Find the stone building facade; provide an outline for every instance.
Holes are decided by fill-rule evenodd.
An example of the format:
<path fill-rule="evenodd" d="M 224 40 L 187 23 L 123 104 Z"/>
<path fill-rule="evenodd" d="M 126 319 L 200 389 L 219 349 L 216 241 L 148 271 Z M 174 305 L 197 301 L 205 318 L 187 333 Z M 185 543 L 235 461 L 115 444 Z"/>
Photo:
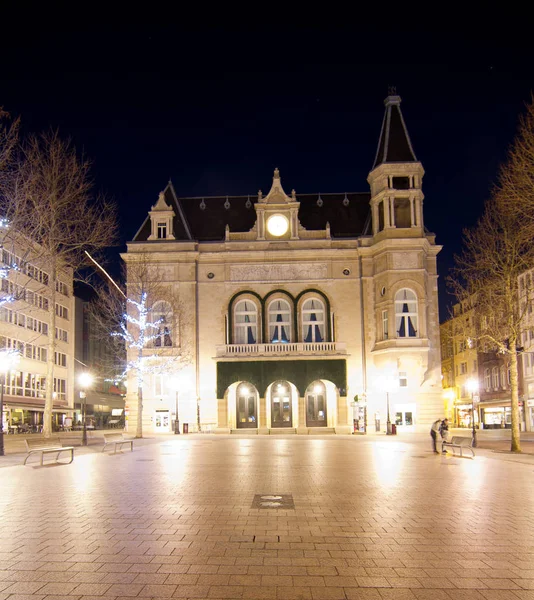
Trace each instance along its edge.
<path fill-rule="evenodd" d="M 279 172 L 276 168 L 269 193 L 250 197 L 182 198 L 169 182 L 124 254 L 129 280 L 137 263 L 146 262 L 171 297 L 178 298 L 180 308 L 166 321 L 165 338 L 158 341 L 163 371 L 144 378 L 143 431 L 170 431 L 177 412 L 182 427 L 220 432 L 279 433 L 351 433 L 355 428 L 369 432 L 386 429 L 388 407 L 391 422 L 401 431 L 425 430 L 443 410 L 441 379 L 436 258 L 440 248 L 424 225 L 422 179 L 425 171 L 415 155 L 400 108 L 400 97 L 390 95 L 385 102 L 385 114 L 373 168 L 368 177 L 370 192 L 338 194 L 301 194 L 284 190 Z M 137 418 L 136 383 L 133 372 L 128 384 L 127 409 L 130 428 Z M 157 298 L 150 299 L 155 314 L 162 311 Z"/>
<path fill-rule="evenodd" d="M 52 352 L 54 361 L 52 424 L 55 431 L 72 422 L 74 399 L 74 319 L 73 276 L 72 269 L 59 269 L 54 293 L 50 276 L 51 270 L 39 252 L 17 236 L 4 234 L 0 229 L 0 352 L 10 350 L 17 354 L 17 361 L 12 365 L 0 364 L 0 379 L 3 395 L 3 429 L 7 433 L 40 431 L 42 427 L 46 393 L 47 361 Z M 50 350 L 50 336 L 54 332 L 54 349 Z"/>

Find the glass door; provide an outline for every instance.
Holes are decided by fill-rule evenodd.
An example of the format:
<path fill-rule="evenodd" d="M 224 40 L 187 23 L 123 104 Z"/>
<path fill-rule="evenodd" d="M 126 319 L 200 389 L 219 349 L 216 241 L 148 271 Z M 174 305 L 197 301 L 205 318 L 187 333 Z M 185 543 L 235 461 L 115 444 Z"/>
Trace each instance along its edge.
<path fill-rule="evenodd" d="M 322 382 L 316 382 L 309 387 L 306 396 L 306 425 L 309 427 L 326 427 L 327 423 L 326 408 L 326 388 Z"/>
<path fill-rule="evenodd" d="M 166 433 L 170 432 L 170 412 L 167 410 L 161 410 L 155 412 L 154 422 L 154 426 L 155 432 L 160 433 Z"/>
<path fill-rule="evenodd" d="M 257 428 L 257 395 L 254 390 L 251 390 L 251 386 L 246 384 L 240 384 L 237 389 L 236 397 L 236 422 L 237 428 Z"/>
<path fill-rule="evenodd" d="M 291 389 L 288 382 L 281 382 L 273 384 L 271 391 L 271 427 L 275 428 L 282 427 L 292 427 L 292 414 L 291 393 Z"/>

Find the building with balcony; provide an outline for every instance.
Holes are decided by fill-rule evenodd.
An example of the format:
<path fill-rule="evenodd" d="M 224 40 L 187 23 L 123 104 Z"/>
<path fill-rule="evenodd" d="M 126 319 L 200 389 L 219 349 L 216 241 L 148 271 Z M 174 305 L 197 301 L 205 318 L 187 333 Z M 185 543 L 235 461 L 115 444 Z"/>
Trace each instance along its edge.
<path fill-rule="evenodd" d="M 179 379 L 173 379 L 173 364 L 145 378 L 143 385 L 143 429 L 150 432 L 171 431 L 176 414 L 189 428 L 223 432 L 246 430 L 251 433 L 351 433 L 356 418 L 367 431 L 384 430 L 388 419 L 401 430 L 426 430 L 443 411 L 441 380 L 436 258 L 440 248 L 424 224 L 422 183 L 424 171 L 416 156 L 401 112 L 399 96 L 389 96 L 385 102 L 385 113 L 373 166 L 368 178 L 370 191 L 347 193 L 287 193 L 276 168 L 267 195 L 181 198 L 170 181 L 123 254 L 130 283 L 135 265 L 145 261 L 171 296 L 180 298 L 180 313 L 167 318 L 160 342 L 167 357 L 176 356 L 175 369 Z M 129 426 L 137 420 L 136 381 L 133 372 L 128 383 L 127 409 Z M 154 318 L 164 311 L 154 305 Z M 191 359 L 181 364 L 179 358 L 187 354 Z"/>
<path fill-rule="evenodd" d="M 0 350 L 14 350 L 17 354 L 17 361 L 9 370 L 0 372 L 3 388 L 3 423 L 5 432 L 39 431 L 42 427 L 45 404 L 48 359 L 52 354 L 54 359 L 52 425 L 55 430 L 72 420 L 74 373 L 74 304 L 72 291 L 73 281 L 72 269 L 59 269 L 54 291 L 49 275 L 50 271 L 37 249 L 15 235 L 7 236 L 0 231 Z"/>
<path fill-rule="evenodd" d="M 470 335 L 475 335 L 475 309 L 455 304 L 452 317 L 440 325 L 442 365 L 442 380 L 446 405 L 446 415 L 455 426 L 471 428 L 473 417 L 476 426 L 485 429 L 511 428 L 511 390 L 509 360 L 508 355 L 500 352 L 486 340 L 471 341 Z M 519 419 L 521 430 L 532 430 L 532 413 L 531 409 L 534 405 L 534 388 L 533 359 L 534 323 L 533 312 L 529 307 L 526 290 L 529 283 L 529 273 L 525 273 L 519 277 L 518 288 L 523 305 L 524 323 L 521 340 L 522 347 L 518 360 Z M 474 381 L 476 390 L 470 389 L 469 380 Z M 533 396 L 529 406 L 529 394 Z"/>

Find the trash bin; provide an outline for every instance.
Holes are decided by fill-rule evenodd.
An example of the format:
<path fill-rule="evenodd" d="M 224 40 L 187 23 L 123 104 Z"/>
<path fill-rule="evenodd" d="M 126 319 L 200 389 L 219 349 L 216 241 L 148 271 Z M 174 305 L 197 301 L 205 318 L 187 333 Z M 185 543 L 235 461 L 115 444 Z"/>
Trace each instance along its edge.
<path fill-rule="evenodd" d="M 395 423 L 391 424 L 391 433 L 392 435 L 396 435 L 397 431 L 396 432 L 397 427 Z"/>
<path fill-rule="evenodd" d="M 184 423 L 183 426 L 183 433 L 186 434 L 188 433 L 188 423 Z"/>

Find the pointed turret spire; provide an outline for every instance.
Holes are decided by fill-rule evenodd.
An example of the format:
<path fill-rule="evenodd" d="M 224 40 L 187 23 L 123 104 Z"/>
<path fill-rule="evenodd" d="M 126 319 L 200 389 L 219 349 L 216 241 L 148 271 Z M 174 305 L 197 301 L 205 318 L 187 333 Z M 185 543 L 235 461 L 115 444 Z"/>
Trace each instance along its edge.
<path fill-rule="evenodd" d="M 401 100 L 400 96 L 396 95 L 396 90 L 392 88 L 389 95 L 384 101 L 386 108 L 377 152 L 373 166 L 374 169 L 381 164 L 385 163 L 406 162 L 417 162 L 417 161 L 403 117 L 400 107 Z"/>

